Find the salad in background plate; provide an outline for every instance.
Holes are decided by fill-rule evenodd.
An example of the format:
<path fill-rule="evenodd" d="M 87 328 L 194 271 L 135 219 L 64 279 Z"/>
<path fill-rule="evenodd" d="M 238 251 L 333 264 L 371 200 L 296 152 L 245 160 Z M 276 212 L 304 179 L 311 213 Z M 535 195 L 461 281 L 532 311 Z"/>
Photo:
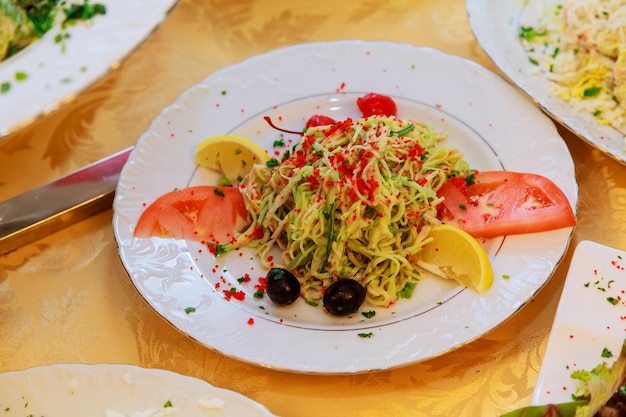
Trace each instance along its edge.
<path fill-rule="evenodd" d="M 115 67 L 165 19 L 178 0 L 154 0 L 147 2 L 140 0 L 71 0 L 67 1 L 49 0 L 0 0 L 0 139 L 32 123 L 35 119 L 51 112 L 75 98 L 78 93 L 88 87 Z M 49 12 L 40 13 L 42 7 Z"/>
<path fill-rule="evenodd" d="M 595 110 L 583 109 L 572 106 L 557 93 L 549 69 L 539 70 L 536 59 L 531 58 L 525 44 L 529 28 L 536 28 L 539 34 L 544 30 L 538 26 L 538 17 L 544 13 L 555 13 L 562 6 L 569 2 L 558 0 L 537 0 L 515 1 L 485 0 L 466 0 L 470 26 L 483 50 L 504 75 L 525 93 L 548 114 L 591 145 L 622 163 L 626 163 L 626 158 L 624 132 L 605 124 L 600 124 Z M 595 94 L 597 90 L 592 86 L 582 88 L 583 94 L 586 89 L 588 94 Z M 557 50 L 556 58 L 561 59 L 567 55 Z M 612 2 L 591 2 L 587 3 L 614 3 Z"/>

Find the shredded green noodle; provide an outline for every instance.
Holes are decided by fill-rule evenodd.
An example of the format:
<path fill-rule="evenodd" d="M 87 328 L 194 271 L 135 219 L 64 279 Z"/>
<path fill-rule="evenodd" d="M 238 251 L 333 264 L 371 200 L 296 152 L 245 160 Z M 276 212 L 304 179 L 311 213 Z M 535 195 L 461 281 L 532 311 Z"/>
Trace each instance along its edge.
<path fill-rule="evenodd" d="M 253 223 L 228 246 L 226 250 L 247 246 L 255 247 L 265 266 L 283 267 L 293 272 L 300 281 L 303 295 L 307 300 L 316 301 L 322 299 L 324 289 L 338 279 L 355 279 L 367 288 L 366 302 L 373 306 L 390 306 L 399 298 L 409 296 L 420 278 L 415 259 L 424 244 L 430 225 L 438 224 L 436 209 L 441 200 L 436 193 L 449 177 L 469 173 L 469 167 L 457 149 L 438 146 L 446 136 L 425 123 L 388 117 L 373 116 L 365 119 L 350 119 L 330 125 L 308 129 L 295 147 L 278 161 L 256 165 L 240 186 Z M 282 264 L 278 265 L 269 252 L 276 244 L 282 252 Z"/>

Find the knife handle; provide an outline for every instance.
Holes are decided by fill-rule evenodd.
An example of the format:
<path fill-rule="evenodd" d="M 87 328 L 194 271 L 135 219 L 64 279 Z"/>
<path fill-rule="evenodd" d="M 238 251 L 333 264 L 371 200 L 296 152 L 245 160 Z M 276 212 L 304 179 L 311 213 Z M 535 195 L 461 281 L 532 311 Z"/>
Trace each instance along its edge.
<path fill-rule="evenodd" d="M 0 203 L 0 255 L 5 254 L 40 238 L 107 209 L 111 208 L 119 175 L 133 147 L 131 147 L 89 165 L 63 177 Z"/>

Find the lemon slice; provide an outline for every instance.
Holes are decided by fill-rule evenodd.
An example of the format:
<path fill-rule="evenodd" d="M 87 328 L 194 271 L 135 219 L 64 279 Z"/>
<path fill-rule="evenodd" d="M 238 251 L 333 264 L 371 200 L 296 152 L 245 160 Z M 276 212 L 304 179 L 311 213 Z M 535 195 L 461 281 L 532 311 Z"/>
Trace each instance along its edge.
<path fill-rule="evenodd" d="M 218 135 L 204 140 L 197 145 L 194 159 L 196 164 L 207 168 L 219 171 L 232 183 L 239 183 L 244 176 L 249 173 L 254 164 L 263 163 L 269 160 L 268 154 L 259 146 L 255 143 L 245 138 L 234 135 Z"/>
<path fill-rule="evenodd" d="M 420 258 L 417 263 L 419 267 L 440 277 L 456 280 L 460 284 L 480 293 L 485 291 L 491 287 L 494 276 L 492 267 L 488 256 L 478 241 L 465 231 L 450 225 L 444 224 L 433 226 L 427 237 L 434 239 L 425 245 L 419 253 Z"/>

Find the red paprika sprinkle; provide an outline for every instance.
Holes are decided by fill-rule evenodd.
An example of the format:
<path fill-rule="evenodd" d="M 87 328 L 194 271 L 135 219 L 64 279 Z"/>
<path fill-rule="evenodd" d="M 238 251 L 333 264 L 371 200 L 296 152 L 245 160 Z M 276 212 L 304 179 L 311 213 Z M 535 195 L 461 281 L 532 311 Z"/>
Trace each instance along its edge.
<path fill-rule="evenodd" d="M 265 291 L 265 287 L 267 282 L 267 278 L 265 277 L 259 277 L 258 280 L 258 284 L 255 285 L 254 288 L 260 291 Z"/>
<path fill-rule="evenodd" d="M 223 292 L 227 300 L 229 300 L 233 298 L 239 301 L 243 301 L 245 298 L 245 293 L 242 291 L 237 291 L 233 288 L 232 288 L 228 290 L 224 290 Z"/>

